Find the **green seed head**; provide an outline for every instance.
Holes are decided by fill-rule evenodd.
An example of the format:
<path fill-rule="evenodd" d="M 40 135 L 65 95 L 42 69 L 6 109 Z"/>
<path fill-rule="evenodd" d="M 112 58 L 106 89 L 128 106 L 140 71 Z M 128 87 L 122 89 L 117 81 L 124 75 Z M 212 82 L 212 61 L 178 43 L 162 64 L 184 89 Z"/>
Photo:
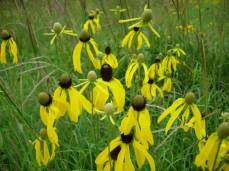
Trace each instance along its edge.
<path fill-rule="evenodd" d="M 104 108 L 104 112 L 109 115 L 112 115 L 115 111 L 115 109 L 113 103 L 108 103 L 106 104 L 105 104 Z"/>
<path fill-rule="evenodd" d="M 72 80 L 69 74 L 65 73 L 63 74 L 62 74 L 59 80 L 59 85 L 62 87 L 60 88 L 67 89 L 72 85 Z"/>
<path fill-rule="evenodd" d="M 136 95 L 132 100 L 132 108 L 133 106 L 134 110 L 139 111 L 143 110 L 145 107 L 146 103 L 145 98 L 141 95 Z"/>
<path fill-rule="evenodd" d="M 221 114 L 223 120 L 228 121 L 229 121 L 229 112 L 225 112 Z"/>
<path fill-rule="evenodd" d="M 90 40 L 90 33 L 86 30 L 82 30 L 79 35 L 79 37 L 80 41 L 84 42 L 84 43 Z"/>
<path fill-rule="evenodd" d="M 229 135 L 229 122 L 224 122 L 220 124 L 217 130 L 218 136 L 220 139 L 223 139 L 228 137 Z"/>
<path fill-rule="evenodd" d="M 144 55 L 145 54 L 142 53 L 138 54 L 137 58 L 139 63 L 143 63 L 144 61 Z"/>
<path fill-rule="evenodd" d="M 41 138 L 43 139 L 47 138 L 47 132 L 45 128 L 41 128 L 39 133 Z"/>
<path fill-rule="evenodd" d="M 89 71 L 87 77 L 90 82 L 95 82 L 97 78 L 97 75 L 95 71 Z"/>
<path fill-rule="evenodd" d="M 59 22 L 55 22 L 53 26 L 53 30 L 56 31 L 54 32 L 58 34 L 62 31 L 63 27 Z"/>
<path fill-rule="evenodd" d="M 195 94 L 191 92 L 188 92 L 185 96 L 185 102 L 189 105 L 193 104 L 194 102 L 195 104 L 196 99 L 195 98 Z"/>
<path fill-rule="evenodd" d="M 9 32 L 7 31 L 9 30 L 2 30 L 1 36 L 3 40 L 8 40 L 11 36 Z"/>
<path fill-rule="evenodd" d="M 145 9 L 143 13 L 142 14 L 142 18 L 145 23 L 149 22 L 152 18 L 152 10 L 150 9 Z"/>
<path fill-rule="evenodd" d="M 45 106 L 49 106 L 51 104 L 52 100 L 52 98 L 48 93 L 44 92 L 40 92 L 38 96 L 38 100 L 40 104 L 41 105 Z"/>

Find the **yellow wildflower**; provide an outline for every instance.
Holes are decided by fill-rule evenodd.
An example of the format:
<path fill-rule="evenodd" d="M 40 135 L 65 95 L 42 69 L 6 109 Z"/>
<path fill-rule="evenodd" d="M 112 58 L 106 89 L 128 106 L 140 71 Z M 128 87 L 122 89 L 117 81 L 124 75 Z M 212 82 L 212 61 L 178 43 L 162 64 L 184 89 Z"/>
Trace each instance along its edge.
<path fill-rule="evenodd" d="M 146 64 L 144 62 L 144 56 L 143 54 L 139 54 L 137 58 L 136 60 L 136 58 L 132 58 L 129 64 L 125 74 L 125 80 L 127 88 L 130 88 L 132 85 L 132 81 L 133 77 L 136 72 L 136 71 L 141 69 L 141 65 L 143 68 L 144 72 L 144 76 L 143 83 L 147 83 L 148 79 L 148 72 Z"/>
<path fill-rule="evenodd" d="M 6 56 L 6 52 L 7 46 L 9 46 L 9 50 L 11 55 L 12 55 L 13 59 L 13 63 L 16 64 L 18 63 L 18 51 L 16 43 L 10 33 L 6 30 L 2 30 L 2 41 L 0 51 L 0 63 L 2 64 L 6 64 L 7 62 Z"/>
<path fill-rule="evenodd" d="M 195 103 L 195 95 L 191 92 L 190 92 L 186 94 L 185 98 L 179 98 L 168 108 L 160 115 L 157 122 L 159 123 L 163 120 L 170 114 L 171 116 L 169 120 L 166 125 L 165 130 L 166 134 L 168 132 L 174 122 L 179 116 L 180 115 L 182 115 L 182 119 L 181 128 L 182 128 L 186 129 L 182 126 L 186 125 L 190 125 L 190 127 L 194 127 L 195 133 L 198 139 L 200 140 L 206 136 L 205 123 L 205 121 L 203 121 L 201 114 L 196 104 Z M 191 110 L 193 114 L 193 117 L 189 120 Z M 192 124 L 188 123 L 190 122 L 194 124 Z"/>
<path fill-rule="evenodd" d="M 93 64 L 96 69 L 98 69 L 100 68 L 100 64 L 99 59 L 94 58 L 94 55 L 96 55 L 98 53 L 98 49 L 96 43 L 92 37 L 91 39 L 90 33 L 88 31 L 84 30 L 80 32 L 79 39 L 79 43 L 77 43 L 74 49 L 73 55 L 73 59 L 74 69 L 75 70 L 80 73 L 82 73 L 81 63 L 80 61 L 81 53 L 83 46 L 86 50 L 86 52 L 90 60 Z M 94 54 L 93 55 L 92 49 L 94 52 Z"/>

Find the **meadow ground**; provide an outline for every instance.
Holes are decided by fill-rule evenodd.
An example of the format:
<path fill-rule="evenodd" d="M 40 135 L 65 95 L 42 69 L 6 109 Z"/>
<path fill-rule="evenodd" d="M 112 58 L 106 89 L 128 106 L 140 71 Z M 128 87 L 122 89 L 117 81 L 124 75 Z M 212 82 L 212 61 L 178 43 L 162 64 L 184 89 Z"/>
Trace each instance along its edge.
<path fill-rule="evenodd" d="M 206 131 L 208 136 L 215 131 L 222 120 L 220 115 L 224 112 L 229 112 L 229 35 L 229 0 L 150 0 L 146 1 L 128 0 L 111 1 L 99 0 L 46 0 L 0 0 L 0 30 L 5 29 L 9 30 L 17 44 L 19 60 L 18 64 L 12 64 L 11 56 L 7 55 L 8 64 L 0 64 L 0 170 L 96 170 L 95 158 L 103 150 L 112 139 L 119 135 L 118 127 L 130 107 L 131 99 L 140 89 L 136 80 L 133 88 L 128 89 L 125 84 L 125 73 L 132 53 L 143 53 L 145 57 L 145 63 L 149 68 L 155 59 L 162 52 L 162 58 L 166 56 L 168 50 L 179 44 L 187 55 L 181 58 L 182 63 L 178 65 L 177 71 L 173 73 L 173 87 L 171 92 L 165 93 L 163 100 L 157 97 L 155 101 L 148 101 L 148 107 L 151 117 L 151 129 L 154 136 L 154 145 L 150 146 L 148 151 L 155 160 L 156 170 L 181 171 L 199 170 L 194 164 L 195 156 L 199 153 L 198 142 L 193 128 L 186 132 L 179 128 L 181 119 L 176 120 L 168 134 L 163 131 L 167 122 L 157 123 L 158 116 L 179 97 L 184 97 L 187 92 L 192 91 L 196 96 L 196 103 L 206 121 Z M 107 46 L 111 47 L 112 51 L 117 57 L 119 64 L 118 68 L 114 70 L 114 76 L 121 81 L 126 91 L 124 111 L 114 117 L 117 126 L 112 126 L 108 119 L 100 121 L 101 116 L 92 116 L 83 111 L 78 122 L 73 124 L 66 115 L 55 123 L 58 134 L 60 147 L 56 150 L 56 156 L 47 166 L 39 167 L 36 161 L 33 142 L 36 138 L 36 134 L 44 126 L 40 119 L 39 112 L 38 94 L 42 91 L 53 93 L 57 86 L 60 75 L 66 72 L 71 74 L 75 85 L 79 84 L 79 79 L 86 78 L 88 71 L 95 70 L 85 54 L 81 55 L 81 60 L 84 72 L 80 74 L 74 70 L 72 59 L 73 49 L 78 41 L 78 37 L 65 35 L 56 39 L 53 45 L 50 44 L 51 37 L 43 34 L 49 32 L 55 22 L 59 22 L 79 35 L 88 16 L 89 10 L 98 8 L 102 11 L 100 15 L 101 29 L 93 36 L 98 46 L 99 50 L 103 51 Z M 141 49 L 121 48 L 122 39 L 127 34 L 129 23 L 120 24 L 118 20 L 140 16 L 146 4 L 153 11 L 152 20 L 155 28 L 160 35 L 160 39 L 149 31 L 145 31 L 152 47 L 148 48 L 145 44 Z M 113 12 L 109 9 L 114 9 L 118 4 L 125 12 Z M 149 165 L 145 164 L 142 169 L 136 170 L 149 170 Z M 90 92 L 86 91 L 85 97 L 90 98 Z M 99 70 L 96 71 L 99 78 Z"/>

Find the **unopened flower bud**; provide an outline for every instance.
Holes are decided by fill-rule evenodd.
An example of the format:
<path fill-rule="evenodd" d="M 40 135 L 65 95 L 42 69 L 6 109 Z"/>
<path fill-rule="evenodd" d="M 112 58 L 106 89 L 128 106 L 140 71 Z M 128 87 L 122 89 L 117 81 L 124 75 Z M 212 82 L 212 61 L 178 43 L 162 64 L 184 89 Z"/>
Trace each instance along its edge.
<path fill-rule="evenodd" d="M 112 115 L 115 111 L 115 109 L 113 103 L 108 103 L 106 104 L 105 104 L 104 108 L 104 112 L 109 115 Z"/>
<path fill-rule="evenodd" d="M 229 122 L 224 122 L 220 124 L 217 130 L 218 136 L 220 139 L 223 139 L 228 137 L 229 135 Z"/>
<path fill-rule="evenodd" d="M 143 21 L 147 23 L 148 22 L 152 19 L 152 14 L 153 16 L 152 11 L 151 9 L 145 9 L 143 13 L 142 12 L 142 17 Z"/>
<path fill-rule="evenodd" d="M 53 26 L 53 30 L 56 31 L 54 32 L 58 34 L 62 31 L 63 27 L 59 22 L 55 22 Z"/>
<path fill-rule="evenodd" d="M 191 92 L 187 92 L 189 93 L 186 93 L 185 98 L 185 102 L 190 105 L 194 103 L 195 103 L 196 99 L 195 98 L 195 94 Z"/>
<path fill-rule="evenodd" d="M 97 75 L 95 71 L 89 71 L 87 77 L 90 82 L 95 82 L 97 78 Z"/>

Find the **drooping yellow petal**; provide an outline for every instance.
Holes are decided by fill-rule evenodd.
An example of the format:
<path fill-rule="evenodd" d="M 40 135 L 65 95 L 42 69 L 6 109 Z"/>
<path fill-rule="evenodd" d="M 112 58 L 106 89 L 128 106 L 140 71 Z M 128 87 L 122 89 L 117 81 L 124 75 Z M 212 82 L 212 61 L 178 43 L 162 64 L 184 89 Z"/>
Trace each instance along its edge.
<path fill-rule="evenodd" d="M 125 157 L 124 170 L 129 171 L 135 171 L 135 169 L 131 160 L 130 155 L 129 145 L 127 144 L 125 144 L 125 149 L 126 147 L 125 153 Z"/>
<path fill-rule="evenodd" d="M 137 63 L 132 63 L 134 64 L 130 64 L 126 72 L 125 76 L 126 84 L 127 88 L 130 88 L 132 85 L 132 81 L 134 73 L 136 72 L 139 66 L 139 64 Z"/>
<path fill-rule="evenodd" d="M 92 105 L 90 101 L 84 96 L 81 94 L 79 94 L 79 99 L 82 106 L 84 110 L 88 111 L 87 112 L 91 114 L 92 110 Z"/>
<path fill-rule="evenodd" d="M 80 73 L 82 73 L 82 71 L 80 59 L 81 52 L 83 45 L 82 41 L 81 43 L 80 41 L 75 47 L 73 53 L 73 60 L 74 70 L 75 70 Z"/>
<path fill-rule="evenodd" d="M 133 144 L 134 148 L 138 149 L 140 153 L 141 153 L 145 156 L 148 161 L 150 167 L 150 171 L 155 171 L 155 163 L 152 157 L 151 156 L 144 147 L 144 146 L 140 144 L 136 141 L 134 141 Z"/>
<path fill-rule="evenodd" d="M 17 50 L 18 52 L 16 42 L 12 39 L 14 38 L 10 38 L 9 43 L 10 47 L 10 51 L 13 57 L 13 63 L 16 64 L 18 63 L 18 57 Z"/>
<path fill-rule="evenodd" d="M 169 120 L 166 125 L 165 132 L 167 134 L 172 125 L 182 111 L 185 106 L 186 105 L 181 105 L 183 106 L 180 106 L 177 110 L 172 113 L 171 112 L 171 116 Z"/>
<path fill-rule="evenodd" d="M 128 111 L 126 119 L 123 119 L 121 123 L 120 130 L 123 134 L 124 132 L 124 135 L 128 135 L 131 131 L 134 126 L 136 125 L 137 121 L 137 112 L 132 108 L 134 107 L 130 107 Z"/>
<path fill-rule="evenodd" d="M 144 78 L 143 83 L 147 83 L 149 79 L 148 72 L 148 70 L 146 64 L 142 63 L 142 65 L 144 72 Z"/>
<path fill-rule="evenodd" d="M 135 17 L 137 18 L 132 18 L 123 20 L 119 20 L 119 23 L 123 23 L 130 22 L 142 19 L 139 17 Z"/>
<path fill-rule="evenodd" d="M 175 111 L 177 107 L 178 107 L 184 103 L 184 99 L 182 98 L 178 98 L 173 104 L 160 115 L 157 121 L 159 123 L 169 114 L 173 111 Z"/>
<path fill-rule="evenodd" d="M 128 47 L 130 49 L 132 47 L 133 41 L 134 36 L 135 38 L 136 32 L 135 31 L 131 32 L 131 35 L 129 36 Z"/>
<path fill-rule="evenodd" d="M 39 166 L 41 166 L 41 147 L 40 140 L 36 139 L 35 142 L 35 146 L 36 156 L 36 160 Z"/>
<path fill-rule="evenodd" d="M 88 20 L 84 23 L 83 28 L 83 29 L 88 31 L 88 28 L 90 20 Z"/>
<path fill-rule="evenodd" d="M 152 100 L 152 97 L 150 92 L 149 94 L 150 90 L 150 84 L 146 83 L 148 84 L 144 84 L 141 89 L 141 94 L 148 100 Z"/>
<path fill-rule="evenodd" d="M 137 49 L 140 49 L 142 46 L 142 40 L 143 42 L 142 37 L 142 33 L 140 32 L 137 37 Z"/>
<path fill-rule="evenodd" d="M 68 90 L 69 96 L 69 104 L 70 104 L 69 106 L 68 113 L 71 121 L 74 122 L 78 122 L 78 118 L 82 111 L 82 106 L 80 105 L 80 101 L 77 91 L 72 87 Z"/>
<path fill-rule="evenodd" d="M 100 69 L 100 61 L 98 59 L 94 58 L 94 56 L 90 48 L 90 45 L 88 44 L 86 44 L 86 51 L 90 60 L 93 64 L 93 65 L 96 69 Z"/>
<path fill-rule="evenodd" d="M 6 49 L 7 41 L 3 40 L 1 44 L 0 55 L 0 61 L 2 64 L 6 64 L 7 63 L 6 56 Z"/>
<path fill-rule="evenodd" d="M 121 46 L 121 47 L 125 47 L 128 43 L 129 42 L 129 38 L 133 32 L 134 31 L 129 31 L 131 32 L 128 32 L 127 36 L 126 34 L 122 41 Z"/>
<path fill-rule="evenodd" d="M 43 124 L 46 125 L 47 125 L 48 117 L 49 114 L 48 113 L 46 109 L 46 107 L 42 106 L 40 106 L 40 118 Z"/>
<path fill-rule="evenodd" d="M 49 149 L 46 141 L 44 139 L 43 144 L 44 148 L 43 149 L 44 155 L 43 160 L 43 164 L 46 165 L 47 165 L 50 159 Z"/>
<path fill-rule="evenodd" d="M 113 103 L 117 108 L 118 111 L 122 111 L 125 104 L 125 90 L 122 85 L 120 81 L 118 79 L 114 78 L 109 82 L 108 86 L 109 84 L 109 89 L 111 90 L 113 97 L 114 103 Z"/>
<path fill-rule="evenodd" d="M 150 44 L 148 38 L 144 35 L 146 34 L 142 33 L 142 37 L 147 46 L 150 48 Z"/>
<path fill-rule="evenodd" d="M 153 27 L 149 22 L 148 25 L 148 26 L 153 33 L 159 38 L 160 38 L 160 35 L 159 34 Z"/>
<path fill-rule="evenodd" d="M 123 171 L 124 160 L 126 151 L 125 145 L 127 144 L 121 144 L 121 149 L 118 155 L 117 160 L 115 166 L 115 171 Z"/>
<path fill-rule="evenodd" d="M 109 97 L 109 94 L 108 87 L 104 84 L 103 83 L 98 81 L 96 84 L 96 85 L 93 89 L 93 101 L 95 108 L 99 109 L 103 109 L 105 104 Z M 101 90 L 102 88 L 102 92 Z"/>

